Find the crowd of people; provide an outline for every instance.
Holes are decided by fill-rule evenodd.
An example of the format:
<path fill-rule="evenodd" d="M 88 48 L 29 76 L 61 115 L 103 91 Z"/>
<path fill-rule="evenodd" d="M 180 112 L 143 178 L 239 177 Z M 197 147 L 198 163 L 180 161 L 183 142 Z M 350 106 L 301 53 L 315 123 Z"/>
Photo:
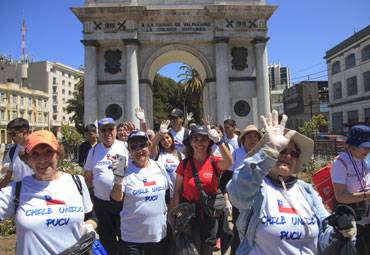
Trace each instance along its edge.
<path fill-rule="evenodd" d="M 0 183 L 0 221 L 16 218 L 17 236 L 16 254 L 59 254 L 78 242 L 84 234 L 97 231 L 99 239 L 107 254 L 112 255 L 177 255 L 182 248 L 181 254 L 211 255 L 217 249 L 224 255 L 229 248 L 231 255 L 250 254 L 256 255 L 275 254 L 321 254 L 338 240 L 345 237 L 355 246 L 360 254 L 370 254 L 370 199 L 369 164 L 365 159 L 370 151 L 370 126 L 354 126 L 349 132 L 346 152 L 339 155 L 332 165 L 331 174 L 337 207 L 348 206 L 355 210 L 355 215 L 348 214 L 346 229 L 326 222 L 330 214 L 318 194 L 311 185 L 297 178 L 296 173 L 302 172 L 312 160 L 314 145 L 312 139 L 285 127 L 287 116 L 283 115 L 279 124 L 277 111 L 261 116 L 262 130 L 250 122 L 240 133 L 234 119 L 226 119 L 222 124 L 212 124 L 210 116 L 204 116 L 201 125 L 189 124 L 192 114 L 185 116 L 181 109 L 173 109 L 156 132 L 147 128 L 144 111 L 139 107 L 135 112 L 141 126 L 137 128 L 131 123 L 118 123 L 109 117 L 98 120 L 97 127 L 92 123 L 85 126 L 86 141 L 79 146 L 78 164 L 82 169 L 82 175 L 71 175 L 59 170 L 59 163 L 63 160 L 64 150 L 50 131 L 41 130 L 30 133 L 28 121 L 22 118 L 13 119 L 7 126 L 8 135 L 15 144 L 4 157 L 4 145 L 0 147 L 1 173 L 3 177 Z M 190 237 L 180 241 L 176 239 L 182 231 Z M 192 247 L 192 251 L 184 253 L 185 247 Z M 229 217 L 232 221 L 233 229 L 229 229 Z"/>

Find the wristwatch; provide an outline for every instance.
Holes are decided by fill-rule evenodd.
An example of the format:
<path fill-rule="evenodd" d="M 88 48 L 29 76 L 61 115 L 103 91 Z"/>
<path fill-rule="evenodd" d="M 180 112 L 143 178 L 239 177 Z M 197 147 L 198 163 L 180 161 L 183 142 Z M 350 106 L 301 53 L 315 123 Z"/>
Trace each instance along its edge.
<path fill-rule="evenodd" d="M 217 146 L 222 144 L 222 143 L 225 141 L 221 138 L 219 142 L 215 143 Z"/>

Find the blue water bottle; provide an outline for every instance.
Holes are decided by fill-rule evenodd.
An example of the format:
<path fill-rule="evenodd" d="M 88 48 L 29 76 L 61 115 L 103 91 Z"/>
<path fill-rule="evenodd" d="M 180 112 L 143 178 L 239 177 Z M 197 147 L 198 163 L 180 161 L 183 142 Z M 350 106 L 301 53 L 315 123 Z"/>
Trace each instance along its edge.
<path fill-rule="evenodd" d="M 95 255 L 107 255 L 107 253 L 102 245 L 98 239 L 96 238 L 92 246 L 92 249 Z"/>

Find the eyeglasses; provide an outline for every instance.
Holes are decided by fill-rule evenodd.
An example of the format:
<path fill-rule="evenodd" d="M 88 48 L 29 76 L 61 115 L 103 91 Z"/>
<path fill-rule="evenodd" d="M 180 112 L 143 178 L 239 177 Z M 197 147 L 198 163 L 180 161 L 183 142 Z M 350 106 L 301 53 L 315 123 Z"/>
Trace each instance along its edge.
<path fill-rule="evenodd" d="M 283 155 L 288 155 L 288 154 L 293 158 L 299 158 L 300 154 L 300 152 L 298 151 L 288 149 L 285 149 L 279 153 Z"/>
<path fill-rule="evenodd" d="M 115 129 L 112 127 L 108 128 L 104 128 L 100 129 L 100 132 L 103 133 L 107 132 L 111 132 Z"/>
<path fill-rule="evenodd" d="M 12 137 L 11 138 L 16 136 L 18 134 L 22 132 L 8 132 L 8 136 Z"/>
<path fill-rule="evenodd" d="M 129 146 L 131 150 L 135 150 L 139 148 L 140 149 L 142 149 L 148 146 L 148 143 L 147 142 L 143 142 L 143 143 L 134 144 L 130 144 Z"/>

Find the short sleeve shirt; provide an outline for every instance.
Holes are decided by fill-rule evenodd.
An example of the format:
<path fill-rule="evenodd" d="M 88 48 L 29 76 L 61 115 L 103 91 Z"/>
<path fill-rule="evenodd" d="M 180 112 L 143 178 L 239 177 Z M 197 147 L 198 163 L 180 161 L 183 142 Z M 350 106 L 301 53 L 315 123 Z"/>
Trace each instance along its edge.
<path fill-rule="evenodd" d="M 191 201 L 199 201 L 199 193 L 194 181 L 193 172 L 191 168 L 189 160 L 193 160 L 199 176 L 201 182 L 202 188 L 206 194 L 210 195 L 217 193 L 218 182 L 217 177 L 214 172 L 213 167 L 211 163 L 211 156 L 202 163 L 204 164 L 197 164 L 197 162 L 191 158 L 188 157 L 186 167 L 184 172 L 183 169 L 183 164 L 184 160 L 182 160 L 177 168 L 176 173 L 183 177 L 183 191 L 182 195 L 186 200 Z M 221 174 L 222 171 L 218 168 L 218 161 L 222 158 L 214 156 L 214 161 L 218 174 Z"/>
<path fill-rule="evenodd" d="M 179 132 L 175 132 L 172 128 L 170 131 L 173 136 L 173 140 L 175 144 L 175 147 L 177 151 L 182 152 L 184 151 L 185 147 L 183 143 L 185 131 L 185 128 L 182 128 Z"/>
<path fill-rule="evenodd" d="M 24 147 L 18 144 L 17 143 L 14 155 L 12 161 L 10 161 L 9 170 L 12 170 L 13 172 L 13 177 L 15 182 L 21 181 L 23 178 L 23 177 L 31 175 L 34 173 L 32 169 L 23 161 L 19 158 L 18 154 L 19 150 L 24 150 Z M 9 161 L 10 159 L 8 155 Z"/>
<path fill-rule="evenodd" d="M 230 139 L 227 138 L 226 133 L 224 136 L 224 140 L 232 146 L 235 151 L 238 147 L 239 148 L 238 140 L 238 136 L 235 134 L 234 133 L 234 137 Z"/>

